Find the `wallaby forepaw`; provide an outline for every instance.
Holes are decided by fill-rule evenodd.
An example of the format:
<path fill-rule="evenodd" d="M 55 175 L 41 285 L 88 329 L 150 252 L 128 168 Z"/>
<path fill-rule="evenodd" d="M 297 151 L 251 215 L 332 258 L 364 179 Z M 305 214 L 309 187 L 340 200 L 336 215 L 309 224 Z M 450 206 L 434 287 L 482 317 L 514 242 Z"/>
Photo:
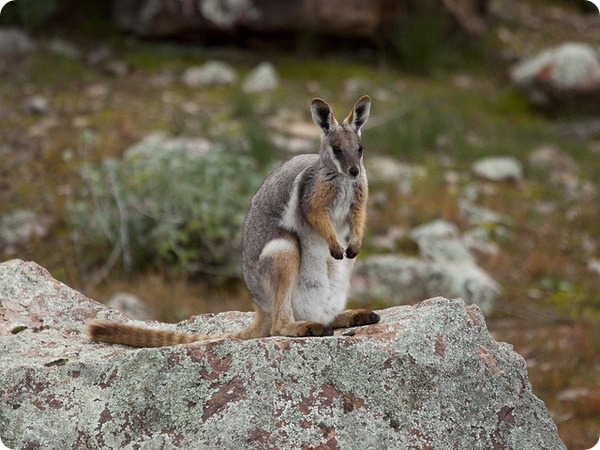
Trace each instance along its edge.
<path fill-rule="evenodd" d="M 359 245 L 355 246 L 354 245 L 350 245 L 346 250 L 345 254 L 347 258 L 352 259 L 353 259 L 357 256 L 360 251 L 360 247 Z"/>
<path fill-rule="evenodd" d="M 333 258 L 337 260 L 342 260 L 344 256 L 344 250 L 342 246 L 338 244 L 334 247 L 330 247 L 330 253 Z"/>

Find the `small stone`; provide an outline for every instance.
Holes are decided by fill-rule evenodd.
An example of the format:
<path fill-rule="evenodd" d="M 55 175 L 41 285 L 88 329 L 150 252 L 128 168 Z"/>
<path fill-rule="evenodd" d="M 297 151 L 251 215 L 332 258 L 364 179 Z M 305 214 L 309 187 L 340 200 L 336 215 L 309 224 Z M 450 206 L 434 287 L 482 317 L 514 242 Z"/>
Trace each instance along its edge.
<path fill-rule="evenodd" d="M 189 87 L 210 87 L 235 85 L 239 79 L 237 73 L 234 68 L 225 62 L 217 61 L 210 61 L 201 66 L 188 68 L 181 77 L 182 83 Z"/>
<path fill-rule="evenodd" d="M 106 302 L 107 306 L 113 307 L 121 312 L 134 319 L 143 320 L 149 320 L 152 316 L 152 310 L 149 305 L 138 297 L 132 294 L 124 292 L 120 292 L 115 294 Z"/>
<path fill-rule="evenodd" d="M 358 96 L 363 95 L 362 93 L 370 91 L 371 89 L 370 83 L 368 79 L 359 77 L 351 77 L 344 82 L 343 95 L 346 99 L 356 99 Z"/>
<path fill-rule="evenodd" d="M 39 239 L 45 237 L 48 233 L 49 227 L 51 222 L 48 218 L 44 218 L 29 210 L 21 209 L 5 215 L 0 220 L 0 243 L 8 246 L 23 245 L 28 243 L 35 239 Z"/>
<path fill-rule="evenodd" d="M 124 159 L 138 159 L 143 160 L 150 164 L 156 163 L 159 164 L 164 160 L 164 156 L 168 154 L 173 154 L 173 156 L 184 155 L 188 158 L 202 158 L 209 152 L 212 147 L 212 143 L 207 139 L 200 137 L 193 138 L 185 137 L 170 137 L 164 133 L 160 132 L 156 132 L 149 135 L 126 150 L 124 154 Z"/>
<path fill-rule="evenodd" d="M 35 43 L 25 32 L 17 28 L 0 28 L 0 56 L 4 56 L 30 53 L 35 47 Z"/>
<path fill-rule="evenodd" d="M 123 61 L 117 60 L 112 60 L 105 63 L 103 68 L 106 73 L 119 77 L 124 77 L 130 72 L 130 68 L 128 64 Z"/>
<path fill-rule="evenodd" d="M 112 52 L 109 46 L 102 46 L 89 52 L 86 57 L 86 63 L 91 66 L 95 66 L 100 64 L 104 62 L 110 58 Z"/>
<path fill-rule="evenodd" d="M 600 275 L 600 259 L 592 259 L 588 261 L 587 268 L 589 272 L 594 274 L 595 275 Z"/>
<path fill-rule="evenodd" d="M 273 134 L 272 139 L 273 143 L 278 147 L 290 153 L 297 154 L 309 153 L 313 151 L 315 147 L 314 141 L 295 137 L 289 137 L 279 134 Z"/>
<path fill-rule="evenodd" d="M 386 156 L 373 156 L 366 161 L 370 182 L 376 182 L 390 183 L 397 186 L 399 192 L 403 195 L 408 195 L 412 192 L 415 175 L 411 167 L 398 161 L 392 157 Z"/>
<path fill-rule="evenodd" d="M 66 41 L 56 38 L 48 43 L 48 50 L 58 55 L 73 59 L 77 59 L 81 58 L 81 51 L 76 45 Z"/>
<path fill-rule="evenodd" d="M 24 109 L 30 113 L 37 114 L 46 114 L 49 110 L 49 104 L 46 98 L 41 96 L 34 96 L 25 100 L 23 105 Z"/>
<path fill-rule="evenodd" d="M 104 99 L 109 95 L 110 91 L 109 87 L 104 83 L 98 83 L 90 86 L 85 90 L 85 94 L 90 97 L 96 99 Z"/>
<path fill-rule="evenodd" d="M 492 256 L 496 256 L 500 253 L 500 249 L 498 245 L 490 240 L 488 230 L 482 227 L 478 227 L 468 231 L 464 235 L 464 241 L 468 249 L 481 255 Z"/>
<path fill-rule="evenodd" d="M 533 168 L 541 170 L 558 171 L 565 173 L 573 174 L 577 173 L 578 169 L 576 162 L 570 155 L 553 145 L 545 145 L 537 148 L 528 155 L 528 162 Z"/>
<path fill-rule="evenodd" d="M 385 234 L 373 236 L 371 239 L 371 243 L 374 247 L 388 251 L 393 251 L 397 249 L 397 245 L 399 241 L 407 236 L 407 232 L 404 228 L 397 226 L 391 226 Z"/>
<path fill-rule="evenodd" d="M 457 226 L 453 223 L 443 220 L 436 221 L 422 225 L 412 230 L 411 235 L 411 239 L 417 243 L 423 257 L 439 262 L 458 262 L 462 264 L 467 264 L 476 265 L 476 259 L 470 252 L 466 246 L 461 236 Z"/>
<path fill-rule="evenodd" d="M 511 219 L 501 214 L 489 209 L 477 205 L 466 198 L 461 198 L 458 202 L 459 211 L 462 217 L 466 218 L 470 225 L 483 226 L 489 225 L 506 224 L 510 225 L 512 223 Z"/>
<path fill-rule="evenodd" d="M 520 180 L 524 177 L 522 164 L 515 157 L 493 157 L 483 158 L 475 162 L 472 168 L 475 175 L 484 179 L 492 181 L 515 180 Z"/>
<path fill-rule="evenodd" d="M 247 75 L 244 80 L 242 86 L 243 93 L 262 93 L 271 91 L 275 89 L 279 86 L 279 77 L 273 64 L 269 62 L 262 62 Z"/>

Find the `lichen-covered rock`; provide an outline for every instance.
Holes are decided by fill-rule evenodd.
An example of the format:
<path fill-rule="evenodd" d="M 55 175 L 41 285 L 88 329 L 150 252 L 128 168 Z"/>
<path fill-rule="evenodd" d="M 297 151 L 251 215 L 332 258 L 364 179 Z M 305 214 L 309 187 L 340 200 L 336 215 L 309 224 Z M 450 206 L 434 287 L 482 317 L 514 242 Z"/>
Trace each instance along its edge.
<path fill-rule="evenodd" d="M 82 332 L 83 323 L 93 317 L 130 322 L 124 315 L 97 303 L 59 283 L 38 265 L 15 260 L 0 265 L 0 437 L 10 449 L 94 449 L 317 448 L 342 449 L 440 448 L 565 449 L 543 403 L 533 395 L 523 360 L 509 345 L 492 341 L 478 307 L 466 306 L 461 300 L 429 299 L 415 307 L 403 306 L 382 311 L 380 324 L 340 331 L 328 338 L 269 338 L 250 340 L 217 340 L 157 349 L 139 349 L 88 342 Z M 228 313 L 196 317 L 176 325 L 145 323 L 148 327 L 215 333 L 236 329 L 249 322 L 252 313 Z"/>

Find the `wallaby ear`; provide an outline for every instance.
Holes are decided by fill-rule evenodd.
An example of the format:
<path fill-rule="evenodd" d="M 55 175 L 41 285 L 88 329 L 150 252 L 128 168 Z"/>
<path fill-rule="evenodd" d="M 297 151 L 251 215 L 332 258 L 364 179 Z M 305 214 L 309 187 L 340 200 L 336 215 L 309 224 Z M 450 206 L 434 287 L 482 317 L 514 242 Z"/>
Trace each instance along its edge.
<path fill-rule="evenodd" d="M 358 100 L 350 113 L 343 122 L 344 126 L 349 124 L 357 135 L 360 136 L 361 132 L 361 129 L 366 122 L 369 116 L 370 112 L 371 99 L 367 94 Z"/>
<path fill-rule="evenodd" d="M 322 130 L 324 134 L 328 134 L 335 125 L 337 125 L 337 122 L 333 115 L 331 108 L 328 103 L 323 100 L 319 98 L 314 98 L 311 102 L 311 112 L 313 120 L 318 127 Z"/>

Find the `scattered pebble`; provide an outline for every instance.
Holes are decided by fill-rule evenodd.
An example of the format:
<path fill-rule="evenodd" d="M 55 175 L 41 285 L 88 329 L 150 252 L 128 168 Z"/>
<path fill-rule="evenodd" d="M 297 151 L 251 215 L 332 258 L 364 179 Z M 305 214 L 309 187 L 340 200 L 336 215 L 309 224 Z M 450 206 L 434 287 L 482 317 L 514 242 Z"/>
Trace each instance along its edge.
<path fill-rule="evenodd" d="M 596 275 L 600 275 L 600 259 L 593 259 L 589 261 L 588 262 L 587 267 L 589 272 L 590 272 Z"/>
<path fill-rule="evenodd" d="M 225 62 L 219 61 L 210 61 L 201 66 L 188 68 L 181 77 L 181 80 L 186 86 L 191 87 L 227 86 L 234 85 L 238 82 L 239 78 L 234 68 Z"/>
<path fill-rule="evenodd" d="M 34 114 L 44 114 L 48 113 L 49 109 L 49 104 L 46 98 L 42 96 L 36 95 L 37 96 L 30 97 L 26 99 L 23 105 L 24 109 L 28 112 Z"/>
<path fill-rule="evenodd" d="M 490 157 L 480 159 L 473 164 L 472 169 L 474 174 L 481 178 L 492 181 L 515 180 L 519 180 L 523 179 L 523 166 L 516 158 L 507 156 L 505 157 Z"/>
<path fill-rule="evenodd" d="M 123 77 L 127 75 L 130 71 L 129 65 L 123 61 L 117 60 L 112 60 L 106 62 L 103 67 L 103 70 L 107 73 L 114 76 Z"/>
<path fill-rule="evenodd" d="M 120 311 L 133 319 L 142 320 L 147 320 L 152 318 L 152 309 L 148 304 L 135 295 L 125 292 L 120 292 L 113 295 L 106 303 L 107 305 Z"/>
<path fill-rule="evenodd" d="M 60 39 L 54 38 L 48 45 L 48 50 L 58 55 L 73 59 L 80 59 L 82 53 L 80 49 L 72 43 Z"/>
<path fill-rule="evenodd" d="M 280 83 L 278 74 L 273 64 L 269 62 L 262 62 L 245 77 L 242 86 L 243 93 L 258 93 L 271 91 L 277 88 Z"/>
<path fill-rule="evenodd" d="M 9 248 L 20 245 L 24 245 L 35 239 L 39 239 L 45 237 L 48 233 L 51 222 L 47 217 L 41 217 L 31 210 L 16 210 L 11 213 L 5 214 L 0 220 L 0 243 Z"/>
<path fill-rule="evenodd" d="M 0 28 L 0 56 L 5 56 L 29 53 L 35 48 L 35 43 L 25 32 L 17 28 Z"/>

